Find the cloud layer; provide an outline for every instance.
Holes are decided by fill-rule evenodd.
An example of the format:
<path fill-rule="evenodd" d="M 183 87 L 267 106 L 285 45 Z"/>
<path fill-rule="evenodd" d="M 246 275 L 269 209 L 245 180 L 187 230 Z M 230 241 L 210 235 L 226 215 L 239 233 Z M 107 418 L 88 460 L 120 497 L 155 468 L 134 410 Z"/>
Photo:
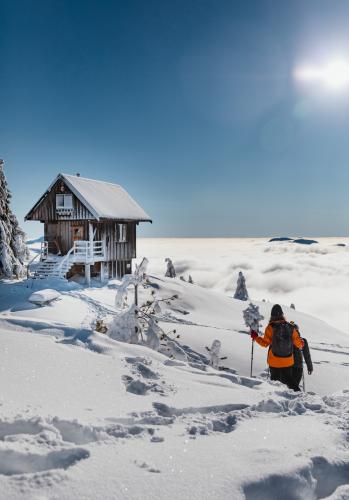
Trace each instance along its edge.
<path fill-rule="evenodd" d="M 139 239 L 138 256 L 146 256 L 150 260 L 149 272 L 159 275 L 165 274 L 166 265 L 164 260 L 167 256 L 172 259 L 178 274 L 188 278 L 188 274 L 192 275 L 194 282 L 204 287 L 215 289 L 228 295 L 233 295 L 239 270 L 242 270 L 245 276 L 249 293 L 252 299 L 276 302 L 287 305 L 294 303 L 297 310 L 311 314 L 349 333 L 349 238 L 317 238 L 318 244 L 302 245 L 287 241 L 269 243 L 267 239 L 164 239 Z M 336 246 L 341 242 L 348 246 Z"/>

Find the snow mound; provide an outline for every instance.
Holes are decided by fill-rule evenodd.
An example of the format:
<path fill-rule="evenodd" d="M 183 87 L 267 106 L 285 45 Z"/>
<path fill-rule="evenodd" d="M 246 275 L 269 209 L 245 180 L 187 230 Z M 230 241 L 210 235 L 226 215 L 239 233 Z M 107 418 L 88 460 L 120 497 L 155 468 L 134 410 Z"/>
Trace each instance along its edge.
<path fill-rule="evenodd" d="M 59 298 L 61 294 L 57 290 L 51 289 L 42 289 L 44 290 L 37 291 L 31 294 L 29 298 L 28 299 L 29 302 L 39 305 L 46 305 L 55 300 Z"/>

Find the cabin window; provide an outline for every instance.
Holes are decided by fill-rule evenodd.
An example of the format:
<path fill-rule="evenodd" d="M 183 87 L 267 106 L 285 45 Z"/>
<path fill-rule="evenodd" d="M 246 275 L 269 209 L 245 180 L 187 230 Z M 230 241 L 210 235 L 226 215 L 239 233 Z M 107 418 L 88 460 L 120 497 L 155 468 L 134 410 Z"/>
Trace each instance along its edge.
<path fill-rule="evenodd" d="M 117 227 L 117 241 L 120 242 L 127 242 L 127 224 L 119 224 L 118 222 Z"/>
<path fill-rule="evenodd" d="M 57 194 L 56 197 L 56 209 L 72 209 L 73 207 L 72 195 L 70 194 Z"/>

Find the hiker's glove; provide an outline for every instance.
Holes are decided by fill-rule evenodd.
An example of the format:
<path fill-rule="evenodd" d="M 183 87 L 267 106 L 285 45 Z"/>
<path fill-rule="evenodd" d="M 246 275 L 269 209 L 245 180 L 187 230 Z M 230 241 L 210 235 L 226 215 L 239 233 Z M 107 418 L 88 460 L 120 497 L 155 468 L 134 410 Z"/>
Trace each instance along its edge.
<path fill-rule="evenodd" d="M 251 336 L 252 341 L 253 341 L 258 337 L 258 333 L 254 331 L 252 331 L 250 336 Z"/>
<path fill-rule="evenodd" d="M 314 370 L 308 370 L 308 375 L 311 375 L 313 371 Z"/>

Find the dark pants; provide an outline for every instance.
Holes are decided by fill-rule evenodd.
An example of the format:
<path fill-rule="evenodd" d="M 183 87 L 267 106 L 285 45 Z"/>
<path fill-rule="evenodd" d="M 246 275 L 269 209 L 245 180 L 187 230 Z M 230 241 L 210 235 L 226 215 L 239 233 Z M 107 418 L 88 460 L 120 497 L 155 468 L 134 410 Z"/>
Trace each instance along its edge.
<path fill-rule="evenodd" d="M 299 385 L 295 383 L 293 376 L 293 368 L 292 366 L 290 367 L 282 368 L 278 368 L 270 367 L 270 370 L 271 380 L 276 380 L 281 382 L 286 385 L 287 385 L 287 387 L 294 390 L 295 391 L 300 391 Z"/>
<path fill-rule="evenodd" d="M 292 369 L 292 373 L 293 381 L 295 385 L 299 386 L 300 383 L 303 375 L 303 368 L 301 367 L 294 367 L 293 365 Z"/>

